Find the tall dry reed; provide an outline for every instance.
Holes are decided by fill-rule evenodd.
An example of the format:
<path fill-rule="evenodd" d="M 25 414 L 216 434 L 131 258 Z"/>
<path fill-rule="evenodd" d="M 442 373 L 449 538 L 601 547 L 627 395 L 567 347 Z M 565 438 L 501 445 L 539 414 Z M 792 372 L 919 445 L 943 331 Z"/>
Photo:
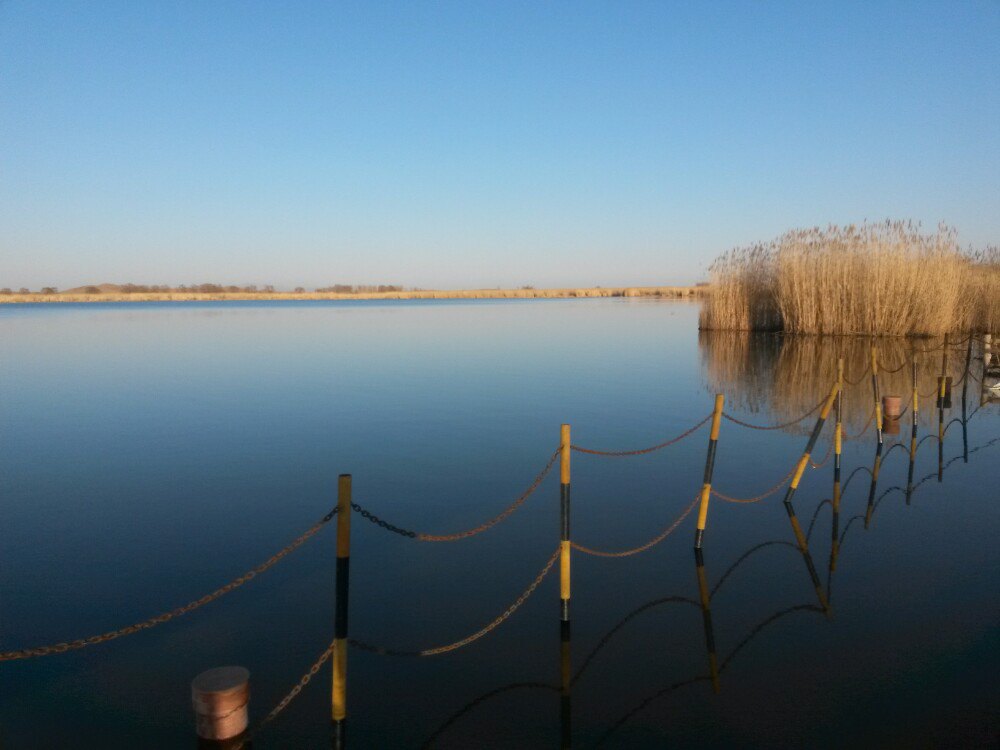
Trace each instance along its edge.
<path fill-rule="evenodd" d="M 704 306 L 699 324 L 705 330 L 750 330 L 818 334 L 915 335 L 932 336 L 962 330 L 989 330 L 997 325 L 1000 288 L 1000 254 L 994 250 L 973 257 L 959 250 L 954 230 L 941 226 L 935 234 L 924 235 L 912 222 L 886 222 L 877 224 L 793 230 L 770 243 L 735 249 L 717 259 L 711 268 L 712 295 Z"/>

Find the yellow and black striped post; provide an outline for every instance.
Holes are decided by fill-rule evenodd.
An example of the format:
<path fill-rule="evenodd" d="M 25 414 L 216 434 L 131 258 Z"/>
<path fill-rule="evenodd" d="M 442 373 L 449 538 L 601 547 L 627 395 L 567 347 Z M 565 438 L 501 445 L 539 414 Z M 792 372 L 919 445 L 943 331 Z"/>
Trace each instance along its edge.
<path fill-rule="evenodd" d="M 843 390 L 843 359 L 839 359 L 838 364 L 838 391 L 836 405 L 836 420 L 834 438 L 834 473 L 831 505 L 832 509 L 831 544 L 831 551 L 829 567 L 831 572 L 835 570 L 838 552 L 840 503 L 841 499 L 841 464 L 842 442 Z"/>
<path fill-rule="evenodd" d="M 716 394 L 709 442 L 704 473 L 694 545 L 695 549 L 701 549 L 703 537 L 707 522 L 707 518 L 717 445 L 724 403 L 724 394 Z"/>
<path fill-rule="evenodd" d="M 570 654 L 571 634 L 570 619 L 571 573 L 570 513 L 571 497 L 571 476 L 570 471 L 571 449 L 571 432 L 569 424 L 562 424 L 560 440 L 560 508 L 561 522 L 560 545 L 560 667 L 561 679 L 560 702 L 560 732 L 562 748 L 570 748 L 572 732 L 571 709 L 571 665 Z"/>
<path fill-rule="evenodd" d="M 784 503 L 799 549 L 802 554 L 815 589 L 821 606 L 826 614 L 830 615 L 829 604 L 811 557 L 806 539 L 797 520 L 792 500 L 809 460 L 812 451 L 821 433 L 826 420 L 840 391 L 840 381 L 834 383 L 821 411 L 805 449 L 797 465 L 784 499 Z"/>
<path fill-rule="evenodd" d="M 939 377 L 938 428 L 938 483 L 943 482 L 943 462 L 944 451 L 943 447 L 944 435 L 944 415 L 945 393 L 945 376 Z"/>
<path fill-rule="evenodd" d="M 880 390 L 878 380 L 878 368 L 877 349 L 874 342 L 871 347 L 871 367 L 873 394 L 875 406 L 875 418 L 878 443 L 883 443 L 883 418 L 881 406 Z"/>
<path fill-rule="evenodd" d="M 797 465 L 785 497 L 784 502 L 788 505 L 795 493 L 810 458 L 811 453 L 821 433 L 826 420 L 832 408 L 834 402 L 840 390 L 840 382 L 835 382 L 825 402 L 802 455 Z"/>
<path fill-rule="evenodd" d="M 912 422 L 908 472 L 907 485 L 905 497 L 906 505 L 910 505 L 913 488 L 913 479 L 917 441 L 918 425 L 918 406 L 917 365 L 915 359 L 912 365 L 912 391 L 911 416 Z"/>
<path fill-rule="evenodd" d="M 876 447 L 876 451 L 871 474 L 871 481 L 864 523 L 864 527 L 866 530 L 870 528 L 870 524 L 873 513 L 876 493 L 880 470 L 883 448 L 883 443 L 878 443 Z"/>
<path fill-rule="evenodd" d="M 350 474 L 341 474 L 338 480 L 338 502 L 336 556 L 336 596 L 334 646 L 332 657 L 332 700 L 333 744 L 336 749 L 344 748 L 346 743 L 346 693 L 350 546 L 351 505 L 352 495 L 352 478 Z"/>
<path fill-rule="evenodd" d="M 962 400 L 962 423 L 963 445 L 963 463 L 968 463 L 968 457 L 969 453 L 968 449 L 967 426 L 967 399 L 968 383 L 970 375 L 973 340 L 973 335 L 969 333 L 963 379 Z"/>
<path fill-rule="evenodd" d="M 571 481 L 570 472 L 571 446 L 570 424 L 561 424 L 560 470 L 561 475 L 560 492 L 561 531 L 560 542 L 560 583 L 561 621 L 568 623 L 570 619 L 569 611 L 571 592 L 571 563 L 570 518 Z"/>
<path fill-rule="evenodd" d="M 710 605 L 710 595 L 704 566 L 703 553 L 700 548 L 695 548 L 696 573 L 700 600 L 703 616 L 703 622 L 710 673 L 713 691 L 718 694 L 720 690 L 719 672 Z"/>
<path fill-rule="evenodd" d="M 838 389 L 836 405 L 836 420 L 834 438 L 834 472 L 832 498 L 832 538 L 831 542 L 830 571 L 834 571 L 839 550 L 839 520 L 841 493 L 842 428 L 843 410 L 844 358 L 838 358 Z"/>

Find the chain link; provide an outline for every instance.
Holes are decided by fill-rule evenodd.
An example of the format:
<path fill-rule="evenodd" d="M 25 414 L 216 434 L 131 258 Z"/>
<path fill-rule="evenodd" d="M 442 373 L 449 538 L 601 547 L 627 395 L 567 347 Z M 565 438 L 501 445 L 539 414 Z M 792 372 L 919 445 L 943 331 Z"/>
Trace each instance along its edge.
<path fill-rule="evenodd" d="M 404 529 L 394 525 L 382 519 L 355 502 L 351 502 L 351 508 L 363 518 L 373 523 L 381 528 L 408 538 L 415 538 L 418 534 L 413 531 Z"/>
<path fill-rule="evenodd" d="M 655 546 L 661 542 L 675 530 L 690 513 L 699 500 L 699 494 L 694 499 L 687 507 L 665 530 L 648 542 L 638 547 L 618 552 L 602 551 L 586 547 L 575 542 L 571 542 L 571 546 L 578 551 L 589 555 L 610 558 L 621 558 L 631 556 L 645 551 Z"/>
<path fill-rule="evenodd" d="M 802 421 L 810 416 L 820 409 L 826 401 L 826 396 L 822 400 L 806 413 L 794 420 L 786 423 L 770 426 L 755 425 L 738 419 L 724 412 L 722 416 L 729 421 L 744 427 L 756 430 L 766 431 L 782 429 L 792 426 Z"/>
<path fill-rule="evenodd" d="M 334 517 L 338 510 L 336 507 L 295 540 L 261 564 L 239 577 L 210 593 L 185 605 L 135 624 L 101 634 L 66 642 L 12 651 L 0 652 L 0 662 L 17 660 L 67 652 L 110 641 L 152 628 L 193 611 L 220 598 L 226 594 L 242 586 L 270 568 L 309 539 Z"/>
<path fill-rule="evenodd" d="M 452 534 L 442 535 L 436 535 L 418 532 L 399 527 L 384 520 L 357 503 L 352 503 L 352 509 L 358 513 L 363 518 L 386 530 L 399 535 L 425 542 L 443 542 L 454 541 L 476 535 L 491 528 L 503 521 L 515 512 L 537 489 L 551 471 L 560 453 L 558 448 L 551 456 L 543 469 L 535 478 L 531 485 L 503 511 L 498 515 L 474 528 Z"/>
<path fill-rule="evenodd" d="M 253 730 L 248 737 L 249 741 L 286 709 L 289 704 L 293 701 L 318 673 L 322 667 L 330 658 L 334 649 L 334 642 L 331 642 L 327 648 L 311 666 L 295 685 Z"/>
<path fill-rule="evenodd" d="M 823 459 L 818 463 L 812 462 L 811 456 L 809 460 L 809 464 L 815 469 L 818 469 L 825 465 L 831 456 L 835 441 L 831 439 L 828 446 L 826 453 Z"/>
<path fill-rule="evenodd" d="M 846 440 L 852 440 L 858 438 L 867 433 L 874 421 L 876 411 L 876 407 L 873 406 L 869 417 L 863 428 L 858 433 L 850 434 L 844 433 L 842 437 Z"/>
<path fill-rule="evenodd" d="M 352 647 L 382 655 L 397 656 L 433 656 L 457 650 L 481 638 L 494 630 L 511 617 L 514 613 L 532 594 L 550 571 L 560 554 L 561 549 L 557 548 L 540 572 L 523 593 L 503 612 L 487 625 L 474 633 L 458 641 L 442 646 L 420 650 L 410 651 L 388 648 L 354 639 L 349 639 L 349 643 Z"/>
<path fill-rule="evenodd" d="M 853 386 L 859 384 L 870 371 L 870 363 L 867 363 L 863 371 L 858 377 L 858 378 L 852 381 L 845 376 L 844 380 L 844 384 L 849 386 Z"/>
<path fill-rule="evenodd" d="M 517 510 L 537 489 L 551 471 L 560 453 L 558 448 L 552 455 L 543 469 L 536 477 L 532 484 L 510 505 L 498 515 L 476 527 L 464 531 L 446 535 L 417 534 L 418 541 L 432 542 L 447 542 L 466 538 L 483 532 L 503 521 Z"/>
<path fill-rule="evenodd" d="M 754 497 L 744 498 L 733 497 L 720 492 L 713 488 L 711 490 L 711 494 L 716 497 L 727 502 L 743 504 L 749 504 L 758 502 L 772 495 L 781 489 L 791 479 L 795 472 L 797 463 L 778 483 L 763 493 Z"/>
<path fill-rule="evenodd" d="M 624 457 L 648 454 L 667 447 L 679 442 L 694 433 L 708 422 L 713 417 L 711 412 L 707 416 L 695 425 L 676 437 L 662 443 L 643 449 L 624 451 L 604 451 L 585 448 L 573 444 L 570 448 L 574 451 L 586 454 L 610 457 Z"/>

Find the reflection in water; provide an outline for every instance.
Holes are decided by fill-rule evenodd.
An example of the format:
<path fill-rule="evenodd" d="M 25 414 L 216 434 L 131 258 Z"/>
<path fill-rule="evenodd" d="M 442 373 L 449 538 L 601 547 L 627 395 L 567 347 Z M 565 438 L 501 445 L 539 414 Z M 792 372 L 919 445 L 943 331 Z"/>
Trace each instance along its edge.
<path fill-rule="evenodd" d="M 870 427 L 874 419 L 875 398 L 871 374 L 872 340 L 867 338 L 842 336 L 797 336 L 748 332 L 700 331 L 698 340 L 703 367 L 707 377 L 706 390 L 711 393 L 724 392 L 728 408 L 754 413 L 772 413 L 776 422 L 789 421 L 816 407 L 818 396 L 837 376 L 839 358 L 844 358 L 845 439 L 853 438 Z M 941 355 L 944 338 L 914 340 L 890 338 L 876 340 L 879 394 L 904 397 L 912 392 L 915 385 L 921 400 L 936 398 L 939 392 L 939 377 L 951 377 L 953 384 L 966 384 L 966 361 L 971 362 L 981 344 L 978 339 L 949 343 L 945 352 L 966 352 L 967 358 Z M 807 434 L 808 423 L 792 429 L 798 434 Z"/>
<path fill-rule="evenodd" d="M 832 580 L 845 539 L 856 521 L 863 521 L 867 530 L 881 501 L 893 493 L 904 491 L 899 486 L 889 487 L 876 499 L 876 491 L 883 454 L 883 445 L 877 442 L 872 470 L 860 465 L 853 470 L 842 488 L 840 461 L 835 462 L 832 498 L 822 500 L 815 509 L 807 532 L 803 533 L 789 499 L 786 504 L 796 544 L 780 539 L 759 543 L 740 554 L 710 590 L 703 548 L 694 548 L 695 578 L 698 590 L 698 601 L 679 595 L 659 597 L 642 604 L 628 613 L 600 638 L 571 678 L 570 630 L 566 621 L 560 622 L 560 681 L 558 685 L 539 682 L 516 682 L 493 689 L 473 699 L 445 720 L 421 746 L 428 749 L 461 719 L 491 699 L 516 691 L 542 690 L 559 693 L 560 747 L 572 747 L 571 691 L 605 647 L 640 616 L 668 604 L 685 604 L 698 606 L 701 611 L 708 672 L 672 682 L 647 696 L 610 724 L 593 746 L 598 747 L 604 744 L 632 719 L 652 704 L 685 687 L 708 681 L 716 694 L 722 691 L 721 676 L 739 654 L 771 625 L 791 614 L 803 612 L 821 613 L 831 620 Z M 758 552 L 778 545 L 797 549 L 805 564 L 819 604 L 799 604 L 781 608 L 751 627 L 721 661 L 718 657 L 711 602 L 733 573 Z M 832 509 L 830 561 L 825 588 L 821 582 L 812 559 L 809 542 L 820 512 L 828 504 Z M 866 470 L 872 475 L 865 513 L 852 516 L 841 531 L 839 525 L 841 499 L 855 475 Z M 963 459 L 966 463 L 970 454 L 999 443 L 1000 438 L 995 438 L 970 451 L 963 436 L 963 451 L 914 484 L 912 476 L 913 442 L 911 438 L 911 461 L 905 493 L 908 501 L 922 484 L 943 473 L 953 462 Z M 966 437 L 968 417 L 963 409 L 961 423 Z M 943 427 L 940 442 L 943 446 L 947 429 Z M 914 411 L 913 430 L 917 422 Z"/>

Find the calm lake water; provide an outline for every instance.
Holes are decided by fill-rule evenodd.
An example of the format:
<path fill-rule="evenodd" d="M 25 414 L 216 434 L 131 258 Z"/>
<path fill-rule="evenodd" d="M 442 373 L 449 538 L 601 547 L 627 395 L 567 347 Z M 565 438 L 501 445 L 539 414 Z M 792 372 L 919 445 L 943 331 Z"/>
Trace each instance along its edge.
<path fill-rule="evenodd" d="M 761 425 L 787 422 L 813 407 L 832 384 L 838 353 L 847 359 L 846 431 L 861 432 L 872 410 L 867 343 L 699 334 L 694 303 L 616 300 L 199 303 L 0 306 L 0 652 L 111 631 L 187 603 L 257 566 L 334 506 L 338 473 L 352 473 L 356 501 L 400 527 L 434 534 L 461 531 L 497 514 L 529 485 L 558 445 L 560 422 L 571 423 L 575 445 L 611 450 L 642 448 L 675 436 L 707 416 L 718 388 L 734 416 Z M 621 560 L 573 554 L 570 701 L 561 700 L 558 569 L 499 629 L 463 649 L 435 657 L 410 658 L 349 651 L 349 745 L 367 748 L 466 748 L 639 747 L 995 747 L 1000 729 L 1000 604 L 996 595 L 1000 567 L 999 404 L 986 404 L 967 420 L 968 461 L 964 460 L 961 393 L 966 349 L 958 345 L 946 365 L 956 382 L 941 459 L 935 439 L 924 440 L 916 454 L 910 503 L 906 504 L 910 414 L 885 442 L 886 452 L 869 529 L 863 526 L 872 478 L 860 469 L 844 490 L 837 528 L 839 551 L 831 569 L 833 460 L 806 473 L 793 505 L 809 541 L 809 560 L 799 551 L 780 493 L 752 505 L 712 500 L 703 552 L 720 692 L 714 692 L 693 550 L 694 513 L 654 549 Z M 204 668 L 238 663 L 252 671 L 251 720 L 265 716 L 333 638 L 334 523 L 272 569 L 202 609 L 138 634 L 64 654 L 0 663 L 0 744 L 5 748 L 194 748 L 189 682 Z M 508 607 L 543 568 L 559 541 L 558 468 L 511 518 L 481 535 L 450 544 L 423 543 L 386 532 L 353 516 L 350 631 L 358 639 L 404 650 L 448 644 L 480 629 Z M 701 485 L 708 432 L 706 427 L 665 450 L 626 459 L 573 453 L 572 536 L 581 545 L 615 551 L 651 540 L 688 507 Z M 779 482 L 800 455 L 814 418 L 784 429 L 757 432 L 723 421 L 713 483 L 724 494 L 752 497 Z M 329 664 L 253 743 L 258 749 L 329 746 Z M 875 459 L 875 432 L 845 441 L 842 479 Z M 939 352 L 919 356 L 919 390 L 933 390 L 942 359 Z M 908 397 L 911 374 L 906 367 L 884 378 L 883 391 Z M 919 436 L 937 435 L 938 411 L 921 402 Z M 887 366 L 904 361 L 911 344 L 885 343 Z M 809 571 L 811 562 L 832 607 L 825 616 Z M 979 384 L 970 378 L 967 416 L 980 405 Z M 833 434 L 829 424 L 815 450 L 820 463 Z"/>

